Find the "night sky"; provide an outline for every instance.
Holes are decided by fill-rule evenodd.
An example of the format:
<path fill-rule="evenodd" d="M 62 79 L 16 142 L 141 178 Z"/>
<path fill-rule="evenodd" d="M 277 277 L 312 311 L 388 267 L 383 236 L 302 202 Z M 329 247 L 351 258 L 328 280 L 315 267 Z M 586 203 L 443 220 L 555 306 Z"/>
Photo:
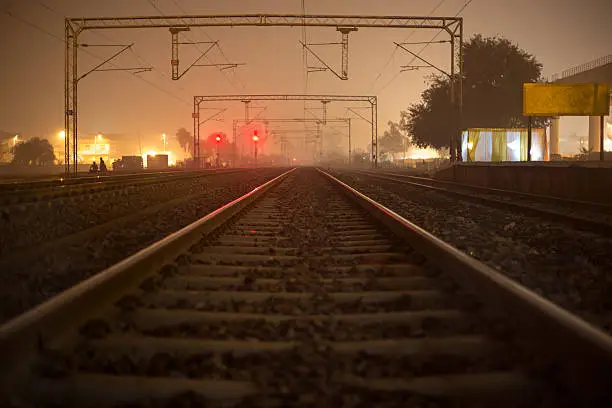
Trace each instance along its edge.
<path fill-rule="evenodd" d="M 173 136 L 179 127 L 192 128 L 191 114 L 193 94 L 278 93 L 338 93 L 379 96 L 379 131 L 381 135 L 388 120 L 399 120 L 399 111 L 418 100 L 430 70 L 399 73 L 400 67 L 410 61 L 410 55 L 395 49 L 394 41 L 428 41 L 438 32 L 433 30 L 362 29 L 350 35 L 349 81 L 340 81 L 329 72 L 311 73 L 306 84 L 300 44 L 302 28 L 193 28 L 184 41 L 218 40 L 222 51 L 214 49 L 205 63 L 247 63 L 237 69 L 221 71 L 215 68 L 194 68 L 179 81 L 170 80 L 170 34 L 167 29 L 110 30 L 86 32 L 80 42 L 92 44 L 124 44 L 135 42 L 135 47 L 112 62 L 121 67 L 154 66 L 153 72 L 139 74 L 140 80 L 128 72 L 96 72 L 81 82 L 79 93 L 80 133 L 117 133 L 134 142 L 139 132 L 150 148 L 161 148 L 160 135 L 166 133 Z M 301 13 L 301 0 L 204 1 L 200 0 L 0 0 L 0 34 L 2 42 L 0 130 L 53 139 L 63 126 L 64 82 L 64 17 L 100 17 L 175 14 Z M 466 37 L 479 33 L 487 36 L 502 35 L 534 55 L 543 65 L 546 76 L 612 53 L 612 0 L 473 0 L 462 12 Z M 315 14 L 430 15 L 455 16 L 467 0 L 424 0 L 420 1 L 390 0 L 305 0 L 306 13 Z M 572 134 L 587 136 L 588 118 L 563 118 L 561 134 L 561 153 L 577 153 L 578 140 Z M 231 134 L 232 120 L 244 116 L 242 103 L 218 104 L 209 106 L 230 108 L 220 117 L 225 121 L 208 122 L 203 128 L 203 134 L 221 130 Z M 266 117 L 302 117 L 303 104 L 298 102 L 267 103 Z M 421 55 L 438 66 L 449 68 L 449 44 L 432 44 Z M 337 42 L 340 36 L 334 29 L 307 28 L 308 42 Z M 326 60 L 339 70 L 341 49 L 338 45 L 316 48 Z M 368 123 L 355 121 L 354 144 L 365 148 L 369 140 Z M 194 46 L 181 47 L 181 63 L 183 68 L 199 55 Z M 78 59 L 81 74 L 101 61 L 82 52 Z M 346 116 L 345 105 L 331 103 L 328 117 Z M 114 48 L 99 47 L 87 49 L 101 58 L 112 55 Z M 414 45 L 411 49 L 418 51 L 421 45 Z"/>

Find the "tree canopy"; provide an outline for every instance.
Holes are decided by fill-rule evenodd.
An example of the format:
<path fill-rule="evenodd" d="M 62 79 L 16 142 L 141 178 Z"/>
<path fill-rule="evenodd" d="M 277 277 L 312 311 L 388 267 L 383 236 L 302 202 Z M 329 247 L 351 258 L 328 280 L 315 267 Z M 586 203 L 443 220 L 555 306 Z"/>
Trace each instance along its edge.
<path fill-rule="evenodd" d="M 464 61 L 463 101 L 463 114 L 461 120 L 461 128 L 484 127 L 526 127 L 528 119 L 522 115 L 522 95 L 523 83 L 537 82 L 541 76 L 542 65 L 531 55 L 506 39 L 500 37 L 484 38 L 480 35 L 476 35 L 463 45 Z M 407 110 L 401 112 L 400 128 L 412 137 L 413 142 L 420 147 L 430 146 L 437 148 L 448 146 L 450 137 L 455 134 L 459 122 L 458 111 L 451 102 L 451 81 L 447 76 L 432 76 L 430 86 L 421 95 L 421 102 L 410 105 Z M 534 126 L 543 126 L 548 118 L 534 118 Z"/>
<path fill-rule="evenodd" d="M 405 151 L 405 137 L 400 127 L 400 124 L 389 120 L 388 124 L 389 128 L 385 130 L 383 135 L 379 143 L 379 154 L 392 153 L 397 153 Z"/>
<path fill-rule="evenodd" d="M 52 145 L 49 143 L 47 139 L 41 139 L 36 137 L 23 142 L 18 143 L 12 148 L 13 156 L 14 154 L 12 163 L 25 166 L 39 166 L 53 164 L 56 158 L 55 157 Z"/>
<path fill-rule="evenodd" d="M 192 151 L 193 139 L 191 134 L 184 128 L 179 128 L 176 134 L 176 139 L 181 147 L 186 153 Z"/>

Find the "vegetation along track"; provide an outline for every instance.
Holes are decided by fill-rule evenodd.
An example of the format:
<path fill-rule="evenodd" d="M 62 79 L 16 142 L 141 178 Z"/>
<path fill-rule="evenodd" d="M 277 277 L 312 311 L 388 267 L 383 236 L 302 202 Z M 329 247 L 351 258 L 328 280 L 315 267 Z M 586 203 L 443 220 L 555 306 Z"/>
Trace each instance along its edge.
<path fill-rule="evenodd" d="M 450 247 L 400 217 L 323 172 L 312 169 L 296 169 L 283 174 L 259 188 L 1 327 L 0 338 L 2 392 L 14 406 L 144 406 L 334 407 L 563 406 L 603 403 L 609 391 L 612 348 L 610 338 L 582 321 Z"/>
<path fill-rule="evenodd" d="M 465 200 L 503 209 L 519 212 L 526 215 L 540 217 L 564 223 L 576 229 L 598 233 L 612 238 L 612 205 L 607 204 L 566 199 L 550 196 L 483 187 L 402 174 L 395 172 L 365 171 L 355 171 L 355 174 L 364 175 L 369 177 L 398 182 L 415 187 L 435 191 Z"/>

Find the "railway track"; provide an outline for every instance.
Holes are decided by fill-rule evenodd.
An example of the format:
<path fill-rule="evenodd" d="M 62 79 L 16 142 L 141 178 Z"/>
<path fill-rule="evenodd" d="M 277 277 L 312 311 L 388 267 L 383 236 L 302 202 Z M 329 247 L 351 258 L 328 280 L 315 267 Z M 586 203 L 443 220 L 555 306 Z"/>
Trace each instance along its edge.
<path fill-rule="evenodd" d="M 608 336 L 440 241 L 400 217 L 323 172 L 312 169 L 293 169 L 176 233 L 0 327 L 0 383 L 7 406 L 115 407 L 189 406 L 300 407 L 592 406 L 609 400 L 612 342 Z"/>
<path fill-rule="evenodd" d="M 0 185 L 0 207 L 5 206 L 35 202 L 57 198 L 81 195 L 116 191 L 132 187 L 151 185 L 167 182 L 176 182 L 215 175 L 236 173 L 245 170 L 230 169 L 224 170 L 201 172 L 169 172 L 149 173 L 134 175 L 101 176 L 84 178 L 48 181 L 43 182 L 39 185 L 30 183 L 22 185 Z"/>
<path fill-rule="evenodd" d="M 598 233 L 612 238 L 612 205 L 601 203 L 565 199 L 551 196 L 518 192 L 514 191 L 476 186 L 415 176 L 400 174 L 393 172 L 379 172 L 359 170 L 349 172 L 377 179 L 399 182 L 410 186 L 434 191 L 468 201 L 522 213 L 529 216 L 541 217 L 563 223 L 573 228 L 580 230 Z"/>

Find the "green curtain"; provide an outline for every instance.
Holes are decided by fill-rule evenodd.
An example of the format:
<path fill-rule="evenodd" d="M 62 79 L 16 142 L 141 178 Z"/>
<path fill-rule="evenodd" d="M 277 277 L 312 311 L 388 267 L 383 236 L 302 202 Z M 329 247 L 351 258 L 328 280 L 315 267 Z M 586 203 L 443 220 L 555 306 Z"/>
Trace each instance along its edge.
<path fill-rule="evenodd" d="M 491 161 L 496 162 L 505 161 L 507 154 L 507 139 L 505 130 L 492 130 L 492 156 Z"/>
<path fill-rule="evenodd" d="M 469 131 L 468 136 L 468 161 L 475 161 L 475 154 L 476 148 L 478 144 L 480 132 L 479 130 L 475 130 L 473 131 Z"/>

